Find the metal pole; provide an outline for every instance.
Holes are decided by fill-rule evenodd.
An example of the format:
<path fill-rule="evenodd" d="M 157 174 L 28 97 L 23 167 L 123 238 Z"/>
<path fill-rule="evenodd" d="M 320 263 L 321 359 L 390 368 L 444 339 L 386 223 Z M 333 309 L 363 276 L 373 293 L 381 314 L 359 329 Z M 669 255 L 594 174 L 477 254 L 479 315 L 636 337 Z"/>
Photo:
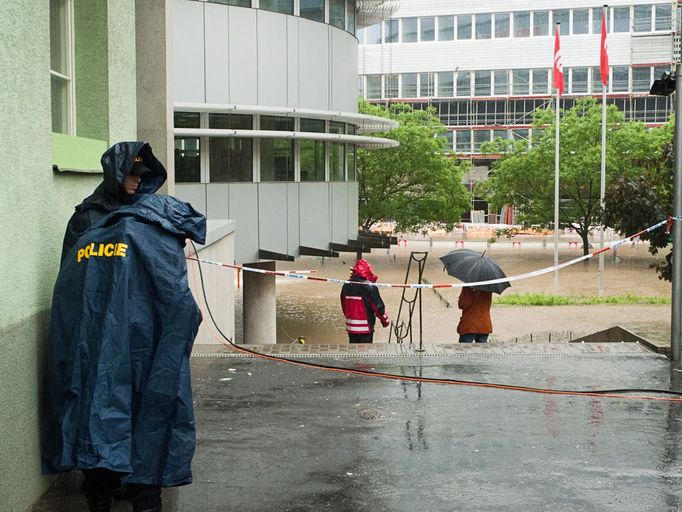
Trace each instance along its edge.
<path fill-rule="evenodd" d="M 556 111 L 555 134 L 555 176 L 554 199 L 555 206 L 554 211 L 554 264 L 556 267 L 559 263 L 559 254 L 558 250 L 559 242 L 559 173 L 560 125 L 560 95 L 559 90 L 557 87 L 556 100 Z M 556 284 L 558 281 L 558 269 L 554 269 L 554 280 Z"/>
<path fill-rule="evenodd" d="M 680 323 L 682 316 L 681 312 L 680 287 L 682 283 L 682 222 L 675 220 L 673 224 L 672 274 L 672 304 L 671 327 L 671 349 L 673 361 L 680 361 L 681 327 Z M 674 137 L 675 159 L 674 188 L 673 215 L 678 219 L 682 214 L 682 121 L 682 95 L 678 88 L 675 93 L 675 130 Z M 682 64 L 678 63 L 676 67 L 676 87 L 682 89 Z"/>
<path fill-rule="evenodd" d="M 606 92 L 607 86 L 602 85 L 603 90 L 602 101 L 602 128 L 601 151 L 600 193 L 600 206 L 603 212 L 604 206 L 605 187 L 606 177 L 606 129 L 607 125 L 606 121 L 607 117 Z M 604 292 L 604 252 L 599 253 L 599 295 L 602 296 Z M 600 249 L 604 249 L 605 241 L 604 226 L 602 217 L 600 228 Z M 606 16 L 606 10 L 604 7 L 603 16 Z"/>

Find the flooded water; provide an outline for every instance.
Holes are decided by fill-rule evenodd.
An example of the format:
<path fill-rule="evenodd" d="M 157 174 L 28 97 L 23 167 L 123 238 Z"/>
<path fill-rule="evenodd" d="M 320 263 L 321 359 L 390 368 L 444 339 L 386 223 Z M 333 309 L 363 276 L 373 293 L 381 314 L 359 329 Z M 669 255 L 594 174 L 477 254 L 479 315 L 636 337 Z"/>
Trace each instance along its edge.
<path fill-rule="evenodd" d="M 531 334 L 535 341 L 545 341 L 551 336 L 553 341 L 565 340 L 620 325 L 650 339 L 669 339 L 670 307 L 666 305 L 622 305 L 523 307 L 494 305 L 492 312 L 494 331 L 490 341 L 529 341 Z M 340 285 L 282 278 L 277 277 L 277 343 L 290 343 L 299 336 L 305 337 L 307 343 L 342 343 L 347 341 L 339 299 Z M 605 259 L 605 295 L 635 294 L 645 296 L 670 296 L 671 284 L 660 280 L 650 265 L 663 257 L 652 257 L 643 244 L 618 248 L 617 258 L 608 252 Z M 438 258 L 454 248 L 454 241 L 425 242 L 410 241 L 408 247 L 393 247 L 389 250 L 377 249 L 364 256 L 374 267 L 380 282 L 403 283 L 411 251 L 428 251 L 423 277 L 431 283 L 451 283 L 457 281 L 445 273 Z M 557 285 L 551 274 L 515 282 L 505 293 L 544 293 L 574 296 L 598 296 L 598 259 L 561 269 Z M 456 327 L 459 319 L 459 311 L 456 306 L 460 289 L 439 289 L 440 296 L 432 290 L 422 290 L 422 338 L 424 343 L 453 343 L 457 341 Z M 549 240 L 544 248 L 541 243 L 525 243 L 512 249 L 510 244 L 467 243 L 468 248 L 484 250 L 499 263 L 508 276 L 521 274 L 553 265 L 553 244 Z M 302 257 L 294 262 L 278 262 L 278 269 L 314 270 L 319 277 L 347 278 L 356 254 L 342 253 L 340 258 Z M 399 289 L 379 289 L 390 316 L 395 321 L 403 291 Z M 236 324 L 237 340 L 247 342 L 241 335 L 241 298 L 239 289 L 237 300 Z M 561 249 L 560 262 L 566 261 L 581 255 L 581 250 L 574 247 Z M 389 342 L 389 329 L 382 329 L 378 323 L 374 342 Z M 413 341 L 418 342 L 419 325 L 415 322 Z M 416 266 L 408 282 L 417 282 Z M 415 291 L 406 290 L 406 298 L 413 298 Z M 448 302 L 456 307 L 448 307 Z"/>

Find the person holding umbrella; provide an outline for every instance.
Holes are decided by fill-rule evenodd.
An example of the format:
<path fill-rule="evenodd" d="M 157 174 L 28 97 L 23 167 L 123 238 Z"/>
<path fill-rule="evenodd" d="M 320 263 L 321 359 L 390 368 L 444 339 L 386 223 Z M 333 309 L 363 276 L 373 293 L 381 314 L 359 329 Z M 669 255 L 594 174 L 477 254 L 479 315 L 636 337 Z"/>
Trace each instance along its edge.
<path fill-rule="evenodd" d="M 463 287 L 458 300 L 458 306 L 462 313 L 457 329 L 459 336 L 459 343 L 486 343 L 492 330 L 492 323 L 490 314 L 490 310 L 492 302 L 492 292 L 488 291 L 477 290 L 471 287 Z"/>
<path fill-rule="evenodd" d="M 486 343 L 492 330 L 492 324 L 490 313 L 493 292 L 500 294 L 507 288 L 511 286 L 509 282 L 505 280 L 506 276 L 502 269 L 491 259 L 484 254 L 465 249 L 459 249 L 451 252 L 440 258 L 447 273 L 466 283 L 477 283 L 497 280 L 497 282 L 463 287 L 458 302 L 458 306 L 462 313 L 457 329 L 460 343 Z"/>

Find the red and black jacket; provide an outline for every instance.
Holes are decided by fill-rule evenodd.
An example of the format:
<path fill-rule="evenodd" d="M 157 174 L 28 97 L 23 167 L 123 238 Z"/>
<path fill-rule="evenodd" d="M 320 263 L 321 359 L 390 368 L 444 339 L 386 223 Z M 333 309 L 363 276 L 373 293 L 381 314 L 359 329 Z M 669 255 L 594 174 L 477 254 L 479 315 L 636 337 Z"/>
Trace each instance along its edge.
<path fill-rule="evenodd" d="M 385 306 L 378 291 L 377 287 L 364 284 L 347 283 L 343 285 L 340 298 L 342 307 L 346 321 L 346 329 L 349 334 L 369 334 L 373 332 L 376 318 L 379 318 L 383 326 L 387 326 L 389 322 L 388 317 L 385 311 Z M 366 282 L 370 282 L 358 276 L 354 275 L 349 279 L 359 283 Z"/>

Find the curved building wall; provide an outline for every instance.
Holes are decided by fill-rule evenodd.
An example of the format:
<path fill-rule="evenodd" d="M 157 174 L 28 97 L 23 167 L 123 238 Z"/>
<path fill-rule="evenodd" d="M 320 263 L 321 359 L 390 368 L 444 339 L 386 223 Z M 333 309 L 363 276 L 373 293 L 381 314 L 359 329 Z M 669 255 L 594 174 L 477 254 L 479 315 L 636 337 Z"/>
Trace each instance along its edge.
<path fill-rule="evenodd" d="M 188 0 L 174 0 L 174 102 L 179 103 L 231 104 L 302 108 L 349 112 L 357 112 L 357 39 L 350 33 L 332 26 L 298 17 L 257 9 L 231 6 Z"/>

